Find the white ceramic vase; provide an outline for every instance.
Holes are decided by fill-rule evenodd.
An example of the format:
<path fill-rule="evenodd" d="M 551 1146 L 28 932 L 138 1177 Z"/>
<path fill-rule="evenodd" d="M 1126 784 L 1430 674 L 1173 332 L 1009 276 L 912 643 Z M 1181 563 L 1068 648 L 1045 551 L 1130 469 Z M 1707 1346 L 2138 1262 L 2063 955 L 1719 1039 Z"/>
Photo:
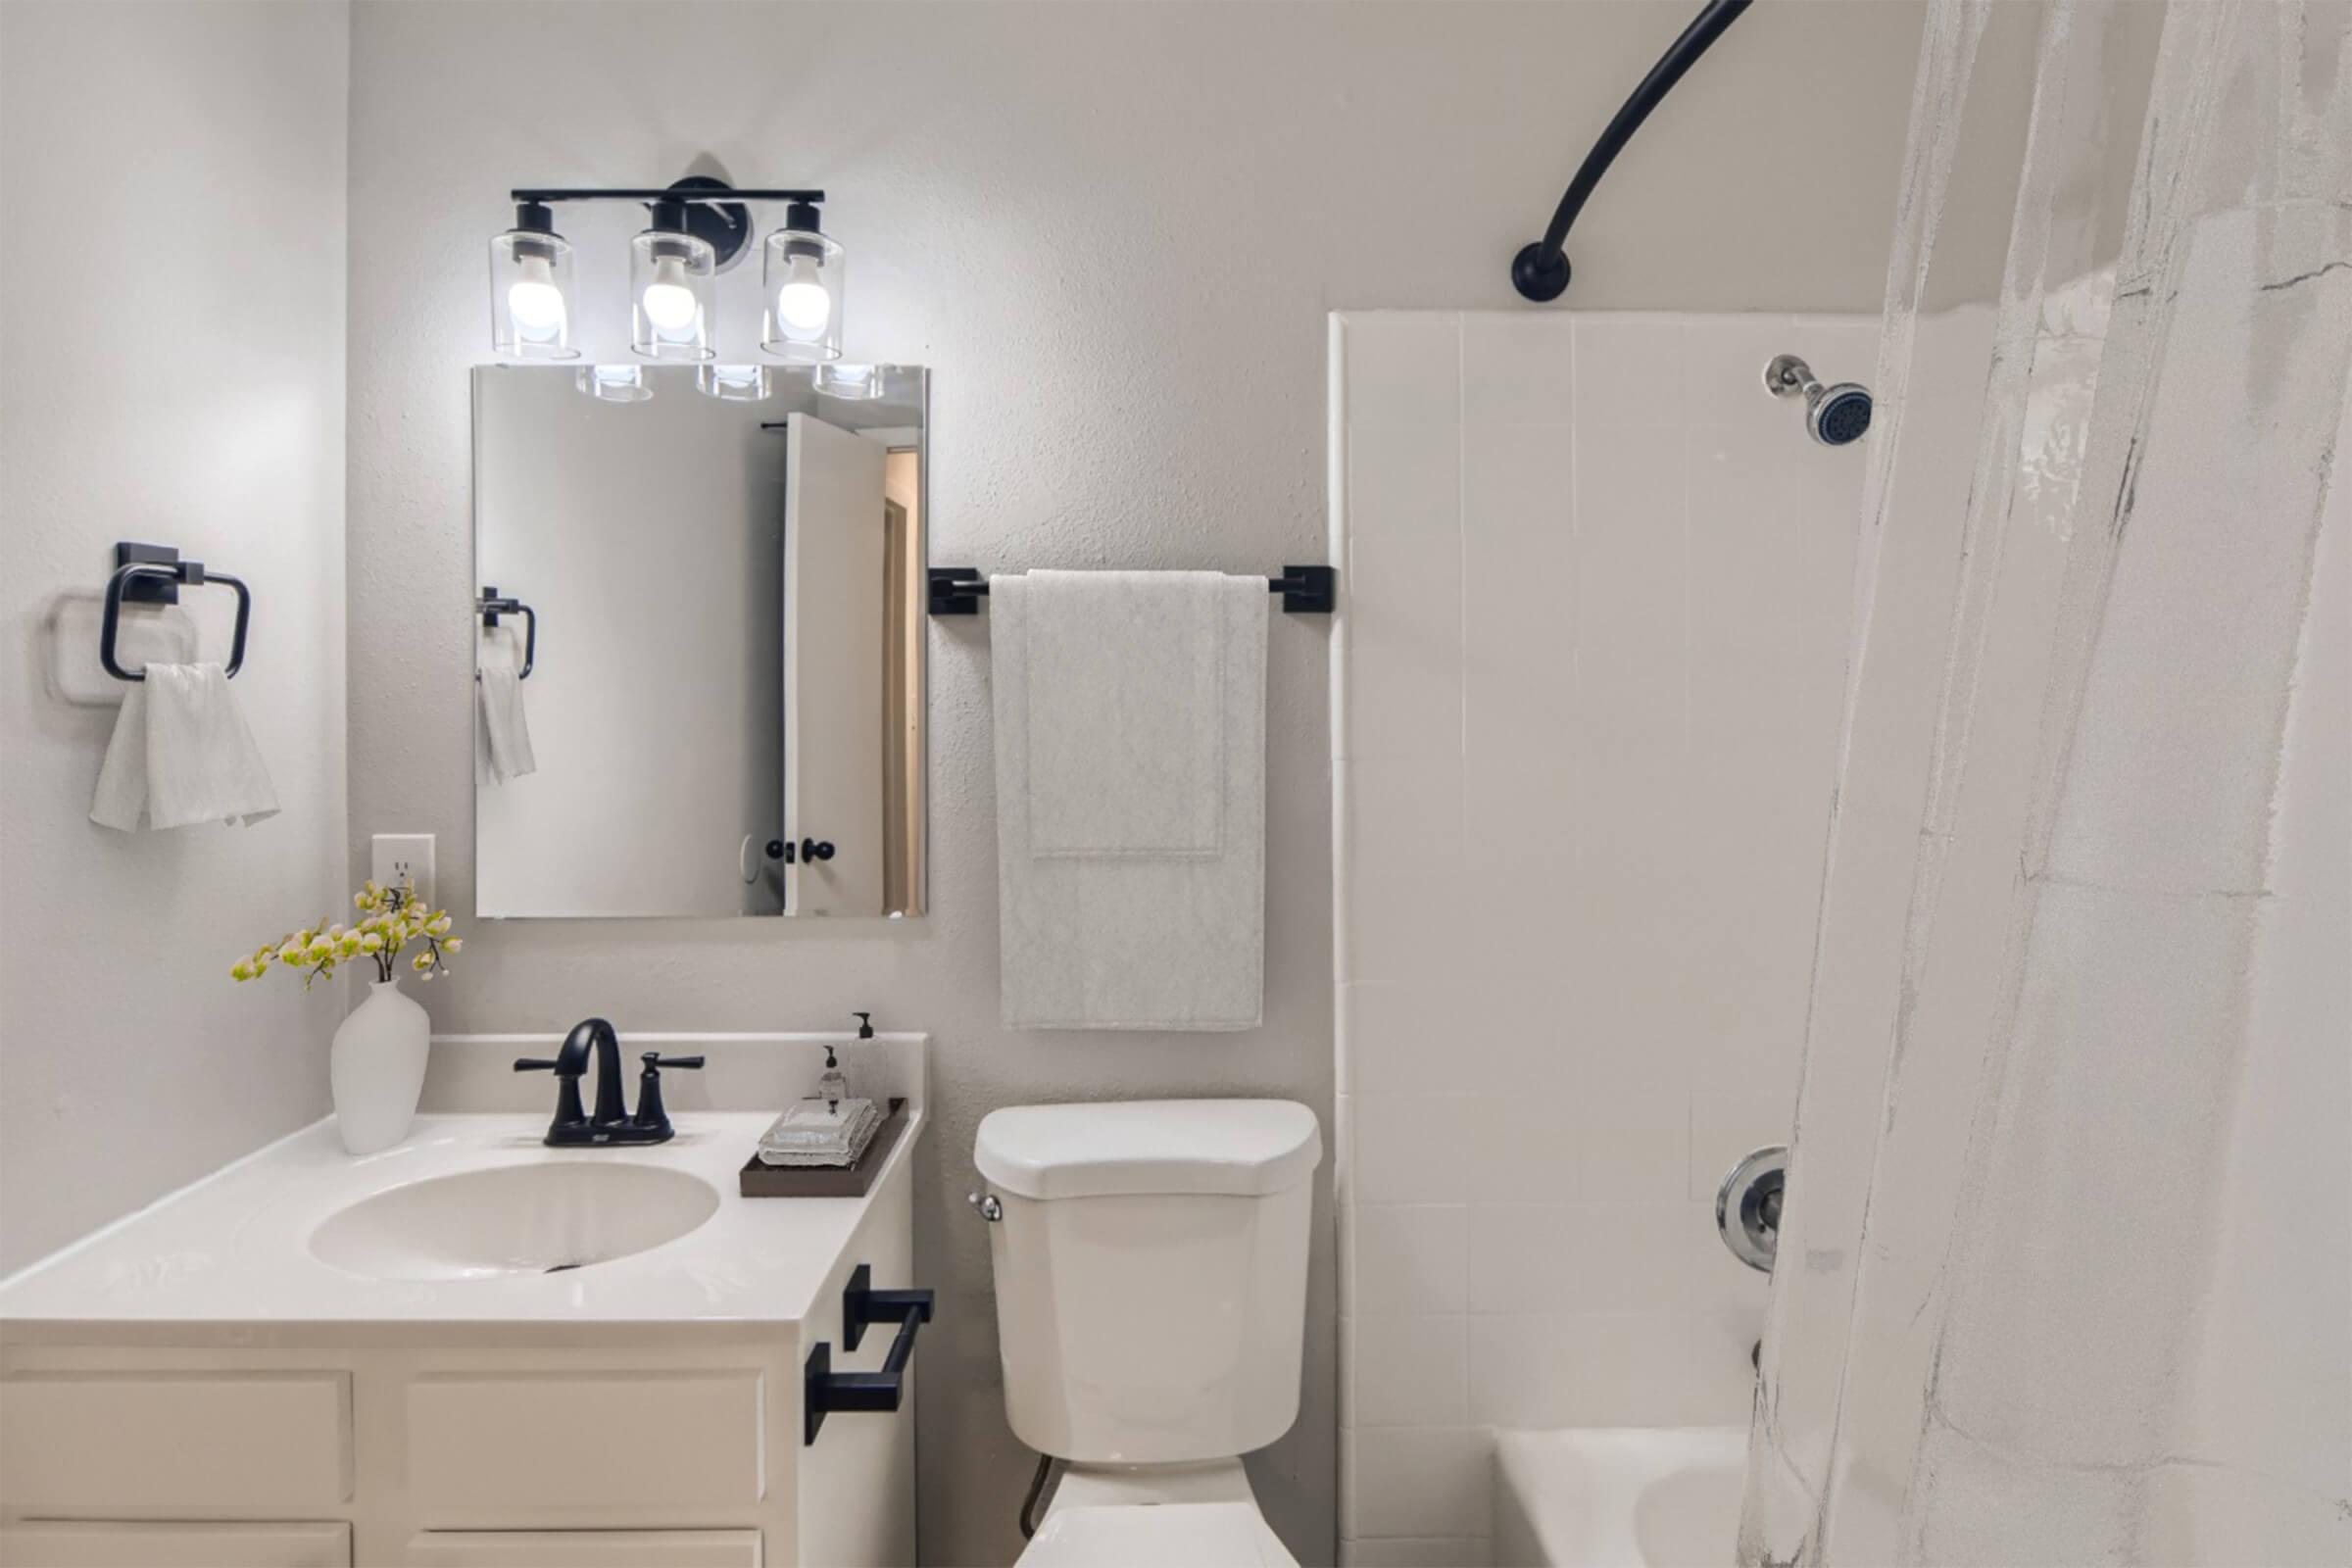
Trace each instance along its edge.
<path fill-rule="evenodd" d="M 368 998 L 347 1016 L 334 1035 L 330 1052 L 330 1090 L 341 1140 L 352 1154 L 368 1154 L 405 1138 L 419 1102 L 429 1045 L 429 1017 L 422 1005 L 401 992 L 398 978 L 370 983 Z"/>

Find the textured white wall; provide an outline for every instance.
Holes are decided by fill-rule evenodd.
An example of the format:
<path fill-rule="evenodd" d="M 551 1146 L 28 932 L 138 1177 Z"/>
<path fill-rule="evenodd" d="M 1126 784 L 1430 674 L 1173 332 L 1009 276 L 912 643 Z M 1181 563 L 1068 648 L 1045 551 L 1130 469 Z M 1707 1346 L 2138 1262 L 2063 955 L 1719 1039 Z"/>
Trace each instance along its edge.
<path fill-rule="evenodd" d="M 1496 1428 L 1735 1426 L 1748 1415 L 1767 1283 L 1720 1245 L 1712 1212 L 1716 1185 L 1740 1155 L 1789 1139 L 1833 785 L 1864 452 L 1817 446 L 1759 379 L 1772 355 L 1796 352 L 1829 380 L 1868 377 L 1879 329 L 1872 316 L 1348 313 L 1334 322 L 1336 540 L 1349 587 L 1339 661 L 1339 894 L 1343 1561 L 1490 1562 L 1489 1434 Z"/>
<path fill-rule="evenodd" d="M 343 897 L 345 819 L 343 573 L 344 201 L 348 14 L 341 4 L 9 4 L 0 8 L 0 227 L 9 237 L 8 288 L 0 291 L 0 595 L 10 655 L 0 705 L 0 1270 L 9 1269 L 324 1111 L 326 1042 L 342 1010 L 335 987 L 306 995 L 290 980 L 234 988 L 226 970 L 239 952 L 318 916 Z M 246 831 L 211 826 L 124 837 L 85 819 L 116 709 L 73 706 L 51 694 L 53 672 L 99 692 L 91 604 L 123 538 L 164 544 L 247 579 L 257 598 L 248 662 L 234 685 L 272 774 L 283 814 Z M 225 657 L 225 591 L 185 594 L 213 659 Z M 48 620 L 63 604 L 69 665 L 52 671 Z"/>
<path fill-rule="evenodd" d="M 709 152 L 739 181 L 823 183 L 829 226 L 850 246 L 849 352 L 934 367 L 933 560 L 980 565 L 1271 567 L 1323 554 L 1325 312 L 1345 305 L 1508 306 L 1507 260 L 1540 225 L 1596 128 L 1688 18 L 1684 6 L 412 5 L 363 2 L 354 16 L 351 401 L 352 837 L 357 864 L 373 830 L 436 832 L 442 892 L 465 918 L 470 878 L 467 368 L 486 357 L 485 247 L 515 182 L 666 181 Z M 872 1005 L 888 1025 L 933 1031 L 937 1122 L 918 1192 L 918 1254 L 942 1297 L 942 1333 L 926 1340 L 922 1423 L 924 1553 L 933 1562 L 1009 1560 L 1027 1462 L 1002 1418 L 984 1235 L 963 1206 L 973 1124 L 995 1104 L 1097 1096 L 1271 1093 L 1332 1106 L 1327 625 L 1283 617 L 1270 652 L 1267 1026 L 1244 1037 L 1013 1035 L 998 1029 L 986 620 L 937 623 L 932 641 L 933 911 L 916 923 L 514 924 L 472 929 L 463 974 L 429 998 L 443 1030 L 553 1029 L 602 1010 L 627 1028 L 814 1028 Z M 1789 3 L 1756 8 L 1622 158 L 1574 244 L 1577 306 L 1875 310 L 1921 13 L 1915 6 Z M 1324 1225 L 1313 1263 L 1306 1397 L 1298 1428 L 1253 1468 L 1271 1519 L 1308 1562 L 1334 1551 L 1334 1252 Z M 625 212 L 569 220 L 592 312 L 616 322 Z"/>

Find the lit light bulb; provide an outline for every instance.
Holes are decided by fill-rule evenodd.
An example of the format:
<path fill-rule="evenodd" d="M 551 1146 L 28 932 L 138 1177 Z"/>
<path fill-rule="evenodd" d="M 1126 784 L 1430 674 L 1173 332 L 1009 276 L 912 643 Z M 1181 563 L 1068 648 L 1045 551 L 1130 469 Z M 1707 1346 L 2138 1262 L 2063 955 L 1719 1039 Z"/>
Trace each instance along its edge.
<path fill-rule="evenodd" d="M 821 336 L 829 320 L 832 303 L 829 291 L 819 278 L 816 259 L 807 256 L 796 256 L 791 261 L 785 281 L 777 291 L 776 311 L 778 318 L 794 338 L 810 339 Z"/>
<path fill-rule="evenodd" d="M 657 262 L 653 278 L 641 295 L 641 306 L 647 318 L 662 334 L 681 334 L 690 331 L 695 322 L 699 309 L 696 294 L 688 282 L 684 262 L 675 257 L 663 257 Z"/>
<path fill-rule="evenodd" d="M 518 277 L 508 287 L 508 311 L 519 336 L 536 342 L 561 338 L 566 318 L 563 290 L 554 282 L 552 263 L 544 257 L 526 256 L 518 258 Z"/>

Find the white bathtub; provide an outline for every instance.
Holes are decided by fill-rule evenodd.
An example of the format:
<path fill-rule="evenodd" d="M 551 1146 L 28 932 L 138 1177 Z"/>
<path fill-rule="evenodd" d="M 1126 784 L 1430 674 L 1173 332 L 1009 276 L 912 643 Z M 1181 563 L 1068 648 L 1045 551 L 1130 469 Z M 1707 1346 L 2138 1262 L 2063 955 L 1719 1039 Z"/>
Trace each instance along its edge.
<path fill-rule="evenodd" d="M 1748 1433 L 1744 1427 L 1571 1429 L 1495 1433 L 1494 1549 L 1496 1568 L 1730 1568 L 1734 1564 Z"/>

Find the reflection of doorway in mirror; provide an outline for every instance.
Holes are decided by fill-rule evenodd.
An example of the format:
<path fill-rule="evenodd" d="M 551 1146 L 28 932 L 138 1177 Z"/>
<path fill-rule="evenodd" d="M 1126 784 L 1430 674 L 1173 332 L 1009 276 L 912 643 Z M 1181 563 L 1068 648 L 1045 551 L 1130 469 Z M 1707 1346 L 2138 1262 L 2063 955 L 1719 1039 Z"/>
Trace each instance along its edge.
<path fill-rule="evenodd" d="M 920 907 L 918 890 L 923 886 L 925 760 L 920 727 L 926 702 L 923 687 L 923 639 L 927 635 L 920 457 L 910 430 L 904 445 L 897 443 L 897 432 L 875 432 L 893 438 L 885 465 L 886 604 L 883 711 L 885 727 L 884 809 L 886 815 L 883 909 L 915 911 Z"/>

